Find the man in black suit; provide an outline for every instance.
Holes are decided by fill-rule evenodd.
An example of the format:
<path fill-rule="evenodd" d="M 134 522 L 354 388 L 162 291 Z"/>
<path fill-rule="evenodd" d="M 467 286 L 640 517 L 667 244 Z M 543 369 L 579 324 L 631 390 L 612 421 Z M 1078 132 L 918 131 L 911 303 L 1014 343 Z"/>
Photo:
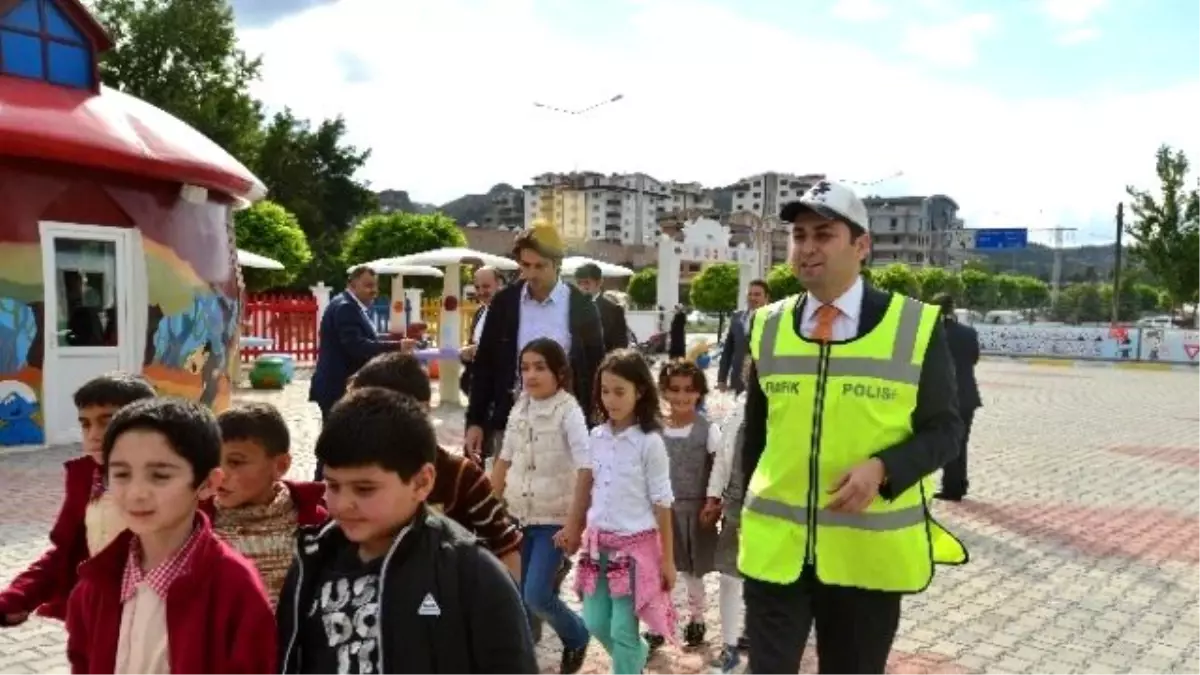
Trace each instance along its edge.
<path fill-rule="evenodd" d="M 409 341 L 380 339 L 369 311 L 378 293 L 378 278 L 374 271 L 362 264 L 350 271 L 346 290 L 332 298 L 320 320 L 317 360 L 310 385 L 309 400 L 318 404 L 323 421 L 333 404 L 344 395 L 348 379 L 369 360 L 380 353 L 410 347 Z M 322 466 L 318 462 L 314 480 L 322 480 Z"/>
<path fill-rule="evenodd" d="M 489 305 L 496 291 L 502 286 L 503 282 L 497 269 L 490 266 L 483 266 L 476 270 L 474 277 L 475 296 L 479 305 L 470 320 L 470 326 L 471 336 L 460 352 L 460 358 L 464 365 L 463 371 L 460 379 L 460 389 L 464 395 L 469 395 L 470 385 L 473 369 L 473 361 L 486 319 Z"/>
<path fill-rule="evenodd" d="M 956 458 L 947 463 L 943 469 L 941 490 L 935 497 L 950 501 L 960 501 L 967 494 L 969 485 L 967 470 L 968 445 L 975 412 L 982 404 L 974 371 L 980 357 L 980 346 L 977 332 L 973 327 L 959 323 L 955 313 L 955 304 L 951 295 L 942 293 L 935 297 L 933 302 L 941 307 L 946 335 L 957 376 L 957 387 L 959 402 L 959 413 L 963 423 L 963 431 L 960 450 Z"/>
<path fill-rule="evenodd" d="M 629 331 L 626 321 L 624 308 L 603 294 L 602 283 L 603 283 L 602 272 L 599 266 L 593 263 L 587 263 L 578 267 L 574 276 L 579 289 L 593 298 L 600 315 L 603 332 L 603 337 L 606 353 L 619 348 L 629 347 Z"/>
<path fill-rule="evenodd" d="M 746 631 L 750 644 L 750 671 L 758 673 L 796 673 L 812 626 L 817 625 L 819 672 L 883 673 L 900 618 L 902 593 L 872 589 L 871 584 L 839 585 L 825 582 L 817 564 L 817 535 L 788 539 L 794 527 L 785 515 L 775 516 L 782 535 L 776 545 L 750 533 L 748 515 L 755 510 L 755 490 L 778 484 L 780 471 L 801 477 L 804 484 L 790 489 L 805 491 L 815 508 L 804 510 L 805 532 L 830 531 L 824 522 L 852 521 L 878 498 L 911 500 L 922 479 L 948 463 L 958 453 L 961 431 L 953 367 L 942 326 L 934 323 L 921 366 L 909 437 L 885 448 L 831 447 L 825 436 L 838 437 L 838 432 L 822 426 L 851 424 L 828 407 L 829 396 L 860 409 L 869 404 L 844 398 L 844 389 L 823 395 L 832 363 L 851 369 L 855 353 L 840 346 L 874 334 L 886 316 L 898 327 L 892 294 L 865 285 L 860 270 L 870 248 L 869 219 L 865 206 L 847 187 L 822 181 L 797 201 L 783 207 L 781 219 L 792 224 L 790 263 L 808 293 L 782 300 L 755 313 L 750 331 L 776 332 L 771 341 L 801 342 L 821 344 L 818 358 L 770 356 L 797 361 L 793 368 L 817 389 L 815 395 L 790 385 L 786 376 L 765 393 L 759 379 L 760 362 L 755 358 L 748 373 L 742 465 L 747 491 L 742 524 L 739 566 L 745 579 Z M 755 578 L 751 571 L 787 567 L 776 577 L 790 577 L 793 566 L 799 573 L 789 584 Z M 854 535 L 883 547 L 876 551 L 867 545 L 852 555 L 887 557 L 889 542 Z M 836 475 L 822 475 L 818 468 L 840 456 L 854 457 Z M 785 430 L 812 426 L 811 438 L 786 438 Z M 763 557 L 757 554 L 775 545 L 793 548 L 795 552 Z M 776 474 L 755 475 L 761 461 L 767 461 Z M 881 392 L 886 387 L 879 380 L 863 385 Z M 770 321 L 770 316 L 791 316 L 789 322 Z M 823 545 L 834 546 L 835 531 Z M 827 565 L 842 564 L 835 555 Z M 853 422 L 872 425 L 871 418 Z M 796 415 L 789 423 L 782 415 Z"/>
<path fill-rule="evenodd" d="M 520 232 L 514 241 L 513 256 L 520 265 L 521 280 L 504 288 L 493 297 L 474 358 L 463 450 L 478 461 L 496 452 L 520 386 L 518 354 L 532 339 L 549 336 L 559 342 L 567 353 L 572 372 L 574 395 L 589 419 L 592 412 L 592 387 L 596 371 L 605 353 L 600 315 L 590 296 L 558 278 L 563 248 L 553 227 L 541 226 Z"/>
<path fill-rule="evenodd" d="M 725 391 L 731 388 L 737 394 L 741 394 L 745 387 L 743 376 L 744 362 L 749 353 L 749 320 L 755 311 L 770 301 L 769 288 L 764 280 L 756 279 L 749 283 L 747 294 L 747 310 L 733 313 L 718 362 L 717 385 L 719 391 Z"/>

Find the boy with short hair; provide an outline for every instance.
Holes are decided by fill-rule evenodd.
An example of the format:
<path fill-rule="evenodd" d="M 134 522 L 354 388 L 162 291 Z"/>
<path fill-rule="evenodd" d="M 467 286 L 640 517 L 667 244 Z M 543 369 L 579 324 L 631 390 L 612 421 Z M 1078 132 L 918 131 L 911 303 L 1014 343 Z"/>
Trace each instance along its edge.
<path fill-rule="evenodd" d="M 425 505 L 435 481 L 436 435 L 424 409 L 411 397 L 378 387 L 354 388 L 330 410 L 314 449 L 323 466 L 332 523 L 302 530 L 295 560 L 286 580 L 278 608 L 280 659 L 282 673 L 538 673 L 532 641 L 520 596 L 507 570 L 461 526 Z"/>
<path fill-rule="evenodd" d="M 220 431 L 212 411 L 198 403 L 169 397 L 137 401 L 115 414 L 104 438 L 102 452 L 110 494 L 128 526 L 111 544 L 79 567 L 79 582 L 69 598 L 67 617 L 67 654 L 74 673 L 275 673 L 274 615 L 254 565 L 213 534 L 207 517 L 197 509 L 200 501 L 220 478 Z"/>
<path fill-rule="evenodd" d="M 102 441 L 110 420 L 120 408 L 135 401 L 156 396 L 153 386 L 140 375 L 116 372 L 94 377 L 75 392 L 74 398 L 82 433 L 82 455 L 65 463 L 65 488 L 62 506 L 49 535 L 51 546 L 41 557 L 15 578 L 0 595 L 0 626 L 14 626 L 23 623 L 31 613 L 60 620 L 65 619 L 67 600 L 76 582 L 77 566 L 92 554 L 99 553 L 125 526 L 104 487 L 102 464 Z"/>
<path fill-rule="evenodd" d="M 276 603 L 292 558 L 297 527 L 323 524 L 328 515 L 323 503 L 325 488 L 323 483 L 283 481 L 291 465 L 289 429 L 280 412 L 271 404 L 255 402 L 231 408 L 217 416 L 222 438 L 221 455 L 222 480 L 213 498 L 202 503 L 202 508 L 212 516 L 213 529 L 220 537 L 253 562 L 263 580 L 273 607 Z"/>
<path fill-rule="evenodd" d="M 503 562 L 518 581 L 521 570 L 520 552 L 523 534 L 503 502 L 495 493 L 490 478 L 478 464 L 464 457 L 450 453 L 439 445 L 435 458 L 436 480 L 427 501 L 429 505 L 441 511 L 477 536 L 486 547 Z M 393 352 L 374 357 L 353 376 L 348 384 L 348 391 L 358 387 L 380 387 L 413 397 L 429 414 L 432 392 L 430 378 L 418 360 L 413 355 Z"/>

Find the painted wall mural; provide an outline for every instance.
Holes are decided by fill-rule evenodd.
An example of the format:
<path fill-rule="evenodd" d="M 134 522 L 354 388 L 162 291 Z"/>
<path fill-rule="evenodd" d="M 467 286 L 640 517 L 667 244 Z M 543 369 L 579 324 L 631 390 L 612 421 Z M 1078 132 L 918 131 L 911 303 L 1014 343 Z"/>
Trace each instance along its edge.
<path fill-rule="evenodd" d="M 1196 363 L 1200 348 L 1198 332 L 1178 329 L 1128 329 L 1123 336 L 1113 336 L 1107 326 L 1058 326 L 1024 325 L 1005 326 L 978 324 L 974 326 L 979 334 L 981 350 L 987 354 L 1011 356 L 1046 357 L 1085 359 L 1160 361 L 1175 363 Z"/>
<path fill-rule="evenodd" d="M 214 201 L 196 205 L 179 200 L 178 185 L 62 166 L 24 162 L 0 157 L 0 243 L 0 447 L 45 443 L 43 404 L 47 399 L 69 400 L 72 393 L 45 381 L 44 294 L 39 220 L 117 227 L 135 227 L 141 232 L 146 274 L 145 334 L 137 336 L 142 371 L 161 393 L 198 400 L 220 411 L 231 403 L 241 305 L 241 285 L 238 277 L 229 206 Z"/>

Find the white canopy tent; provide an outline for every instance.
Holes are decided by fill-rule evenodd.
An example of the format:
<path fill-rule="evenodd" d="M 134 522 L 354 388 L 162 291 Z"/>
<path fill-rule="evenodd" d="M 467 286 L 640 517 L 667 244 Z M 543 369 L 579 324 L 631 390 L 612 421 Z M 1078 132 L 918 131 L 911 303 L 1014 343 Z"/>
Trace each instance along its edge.
<path fill-rule="evenodd" d="M 273 259 L 254 253 L 240 249 L 236 250 L 237 258 L 237 262 L 239 266 L 267 270 L 284 270 L 285 266 L 281 263 Z"/>
<path fill-rule="evenodd" d="M 626 267 L 582 256 L 572 256 L 563 259 L 561 270 L 563 274 L 573 276 L 579 267 L 585 264 L 595 264 L 600 268 L 602 275 L 607 278 L 618 278 L 629 277 L 634 274 L 634 270 Z"/>

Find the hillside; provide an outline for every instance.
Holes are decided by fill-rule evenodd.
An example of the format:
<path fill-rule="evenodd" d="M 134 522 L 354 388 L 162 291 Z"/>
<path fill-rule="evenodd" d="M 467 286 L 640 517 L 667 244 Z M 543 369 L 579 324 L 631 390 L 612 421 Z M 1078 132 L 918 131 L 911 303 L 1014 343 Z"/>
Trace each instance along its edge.
<path fill-rule="evenodd" d="M 1032 244 L 1024 250 L 976 251 L 977 255 L 993 270 L 999 272 L 1013 272 L 1037 277 L 1049 281 L 1052 275 L 1054 251 L 1051 247 L 1038 244 Z M 1110 245 L 1063 248 L 1062 280 L 1069 281 L 1102 280 L 1111 278 L 1114 266 L 1114 248 Z M 1126 250 L 1123 265 L 1130 262 L 1128 249 Z"/>
<path fill-rule="evenodd" d="M 388 212 L 431 213 L 437 209 L 434 205 L 413 202 L 407 192 L 403 190 L 384 190 L 377 193 L 381 210 Z"/>
<path fill-rule="evenodd" d="M 511 186 L 505 183 L 494 185 L 486 194 L 469 194 L 441 205 L 438 210 L 461 224 L 473 222 L 482 222 L 492 206 L 493 197 L 517 190 Z"/>

